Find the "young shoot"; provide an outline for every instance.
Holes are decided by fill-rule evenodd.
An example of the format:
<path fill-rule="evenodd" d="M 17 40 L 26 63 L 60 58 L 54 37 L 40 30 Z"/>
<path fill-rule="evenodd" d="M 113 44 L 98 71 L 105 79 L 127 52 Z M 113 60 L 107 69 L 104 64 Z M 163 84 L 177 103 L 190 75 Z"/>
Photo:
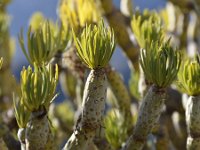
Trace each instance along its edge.
<path fill-rule="evenodd" d="M 170 85 L 176 77 L 181 63 L 181 56 L 179 52 L 174 50 L 169 44 L 169 41 L 160 46 L 159 45 L 158 43 L 151 43 L 149 49 L 142 49 L 140 56 L 140 63 L 145 75 L 145 77 L 149 82 L 154 84 L 158 86 L 159 87 L 164 88 Z"/>
<path fill-rule="evenodd" d="M 195 96 L 200 94 L 200 65 L 198 61 L 199 60 L 187 60 L 182 66 L 178 74 L 178 85 L 181 91 L 188 94 L 188 95 Z"/>
<path fill-rule="evenodd" d="M 35 63 L 36 63 L 36 65 L 40 66 L 44 64 L 47 65 L 52 58 L 54 57 L 55 53 L 59 50 L 64 50 L 69 40 L 69 30 L 64 30 L 61 26 L 61 29 L 58 28 L 58 26 L 54 26 L 47 21 L 45 21 L 41 23 L 41 25 L 33 31 L 31 25 L 27 33 L 27 50 L 25 47 L 24 39 L 23 35 L 23 31 L 22 30 L 19 36 L 19 42 L 23 52 L 25 55 L 27 59 L 32 65 Z"/>
<path fill-rule="evenodd" d="M 14 95 L 13 96 L 13 101 L 15 113 L 16 120 L 19 127 L 20 128 L 26 128 L 26 126 L 30 118 L 30 113 L 25 107 L 22 103 L 23 102 L 22 98 L 20 99 Z"/>
<path fill-rule="evenodd" d="M 56 64 L 55 72 L 53 71 L 53 67 L 50 66 L 46 67 L 45 66 L 38 68 L 35 64 L 34 69 L 35 69 L 34 72 L 30 66 L 27 69 L 23 68 L 23 70 L 21 72 L 21 84 L 22 98 L 22 102 L 29 111 L 34 112 L 32 111 L 37 111 L 39 108 L 44 107 L 47 111 L 48 109 L 48 107 L 53 100 L 54 100 L 57 95 L 54 94 L 56 89 L 58 77 L 58 67 Z"/>
<path fill-rule="evenodd" d="M 97 25 L 86 25 L 86 26 L 80 36 L 81 37 L 76 37 L 74 33 L 74 38 L 78 53 L 78 54 L 83 62 L 90 68 L 93 69 L 101 68 L 105 67 L 108 63 L 112 55 L 115 48 L 115 39 L 113 30 L 109 28 L 106 28 L 104 23 L 102 19 Z"/>

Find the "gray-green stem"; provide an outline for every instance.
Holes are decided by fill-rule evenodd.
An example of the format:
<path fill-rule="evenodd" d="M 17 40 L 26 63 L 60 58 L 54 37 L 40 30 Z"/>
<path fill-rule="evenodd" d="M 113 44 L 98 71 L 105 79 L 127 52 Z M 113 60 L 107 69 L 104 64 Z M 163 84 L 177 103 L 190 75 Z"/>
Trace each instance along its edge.
<path fill-rule="evenodd" d="M 45 110 L 37 110 L 39 111 L 32 112 L 31 115 L 30 120 L 27 125 L 25 137 L 26 146 L 26 150 L 35 150 L 46 149 L 46 146 L 48 146 L 48 142 L 50 139 L 48 138 L 51 138 L 50 133 L 50 127 L 48 118 L 47 113 Z"/>
<path fill-rule="evenodd" d="M 151 133 L 152 130 L 155 124 L 157 123 L 163 109 L 166 98 L 166 93 L 165 89 L 157 88 L 159 87 L 152 85 L 149 89 L 143 100 L 139 110 L 139 114 L 133 133 L 127 141 L 124 147 L 123 146 L 123 150 L 141 150 L 143 147 L 146 141 L 146 139 L 149 133 Z"/>
<path fill-rule="evenodd" d="M 186 121 L 188 129 L 187 148 L 189 150 L 199 150 L 200 148 L 200 108 L 200 96 L 190 96 L 187 102 L 186 111 Z"/>
<path fill-rule="evenodd" d="M 82 107 L 82 111 L 77 121 L 76 128 L 68 141 L 63 149 L 64 150 L 83 150 L 85 149 L 91 144 L 97 130 L 102 127 L 102 122 L 104 111 L 106 95 L 107 87 L 107 80 L 106 78 L 104 69 L 94 69 L 96 70 L 91 70 L 91 71 L 87 79 L 84 90 Z"/>

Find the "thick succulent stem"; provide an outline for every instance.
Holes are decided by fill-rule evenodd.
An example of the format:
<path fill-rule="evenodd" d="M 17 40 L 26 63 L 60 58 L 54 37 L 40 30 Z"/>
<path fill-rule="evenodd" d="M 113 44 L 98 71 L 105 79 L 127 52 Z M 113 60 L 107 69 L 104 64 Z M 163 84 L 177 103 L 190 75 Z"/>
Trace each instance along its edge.
<path fill-rule="evenodd" d="M 161 114 L 161 112 L 164 106 L 164 102 L 166 99 L 166 94 L 165 90 L 153 85 L 154 86 L 151 86 L 143 100 L 141 105 L 140 107 L 138 119 L 135 126 L 133 133 L 126 143 L 126 144 L 123 149 L 124 150 L 138 150 L 142 149 L 144 144 L 146 141 L 147 136 L 152 130 L 152 129 L 157 122 Z"/>
<path fill-rule="evenodd" d="M 188 129 L 188 135 L 189 133 L 187 140 L 187 149 L 190 150 L 196 150 L 200 149 L 200 108 L 200 96 L 190 96 L 190 98 L 188 100 L 186 110 L 186 121 Z"/>
<path fill-rule="evenodd" d="M 49 133 L 50 133 L 49 122 L 47 115 L 47 112 L 43 110 L 39 111 L 33 112 L 31 114 L 31 118 L 27 125 L 25 137 L 26 146 L 26 150 L 36 150 L 45 149 L 46 145 L 47 145 Z"/>
<path fill-rule="evenodd" d="M 113 69 L 109 67 L 107 73 L 106 73 L 109 84 L 117 100 L 117 103 L 120 111 L 124 116 L 128 130 L 132 129 L 133 125 L 133 121 L 131 111 L 131 107 L 130 109 L 131 103 L 131 98 L 128 92 L 128 90 L 125 85 L 122 78 L 121 78 L 120 74 Z"/>
<path fill-rule="evenodd" d="M 91 70 L 91 71 L 88 77 L 85 85 L 83 98 L 82 109 L 81 115 L 77 121 L 76 128 L 74 132 L 71 136 L 64 148 L 64 150 L 82 150 L 86 149 L 89 144 L 90 144 L 99 128 L 103 127 L 102 126 L 102 119 L 104 112 L 106 94 L 107 82 L 104 69 L 97 69 L 95 70 Z"/>

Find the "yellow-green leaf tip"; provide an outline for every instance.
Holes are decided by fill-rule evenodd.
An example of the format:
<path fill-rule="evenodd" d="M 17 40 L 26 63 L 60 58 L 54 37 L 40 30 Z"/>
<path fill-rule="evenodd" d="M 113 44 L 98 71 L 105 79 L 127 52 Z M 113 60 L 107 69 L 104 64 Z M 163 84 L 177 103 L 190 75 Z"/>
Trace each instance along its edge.
<path fill-rule="evenodd" d="M 187 93 L 189 95 L 194 95 L 192 96 L 200 95 L 200 65 L 198 61 L 196 60 L 190 61 L 192 60 L 187 60 L 182 66 L 178 74 L 178 85 L 181 91 Z"/>
<path fill-rule="evenodd" d="M 164 88 L 170 85 L 176 77 L 181 63 L 181 56 L 180 52 L 176 51 L 169 45 L 169 41 L 165 43 L 161 45 L 160 45 L 157 43 L 151 43 L 151 44 L 148 50 L 144 49 L 142 50 L 140 56 L 140 63 L 142 68 L 144 72 L 145 77 L 147 80 L 149 82 L 158 86 L 159 87 Z"/>
<path fill-rule="evenodd" d="M 53 70 L 53 66 L 50 66 L 50 65 L 46 67 L 44 66 L 38 68 L 35 64 L 34 69 L 35 69 L 34 72 L 30 66 L 27 69 L 23 68 L 23 70 L 21 72 L 21 88 L 23 104 L 30 112 L 35 111 L 42 107 L 44 107 L 47 109 L 50 104 L 55 98 L 55 94 L 54 94 L 56 89 L 58 77 L 58 67 L 56 64 L 56 68 L 54 72 Z"/>
<path fill-rule="evenodd" d="M 39 66 L 42 64 L 48 64 L 49 62 L 54 56 L 57 51 L 57 50 L 64 49 L 68 42 L 68 32 L 65 32 L 62 27 L 61 30 L 52 23 L 48 21 L 45 21 L 38 25 L 40 26 L 35 30 L 33 30 L 31 25 L 27 33 L 27 49 L 25 46 L 23 34 L 23 31 L 21 31 L 18 37 L 21 48 L 27 59 L 32 65 L 35 63 Z M 65 37 L 65 38 L 62 37 L 66 36 Z"/>
<path fill-rule="evenodd" d="M 108 63 L 112 55 L 115 48 L 115 42 L 114 31 L 111 29 L 106 27 L 103 21 L 102 19 L 101 21 L 96 24 L 98 25 L 86 25 L 81 34 L 80 37 L 76 37 L 74 33 L 74 38 L 78 53 L 78 54 L 83 62 L 90 68 L 93 69 L 101 68 L 105 67 Z"/>
<path fill-rule="evenodd" d="M 26 128 L 26 126 L 29 120 L 30 116 L 30 112 L 28 111 L 27 110 L 23 104 L 22 105 L 23 100 L 21 99 L 20 99 L 13 94 L 13 101 L 15 113 L 16 120 L 18 124 L 19 128 Z"/>

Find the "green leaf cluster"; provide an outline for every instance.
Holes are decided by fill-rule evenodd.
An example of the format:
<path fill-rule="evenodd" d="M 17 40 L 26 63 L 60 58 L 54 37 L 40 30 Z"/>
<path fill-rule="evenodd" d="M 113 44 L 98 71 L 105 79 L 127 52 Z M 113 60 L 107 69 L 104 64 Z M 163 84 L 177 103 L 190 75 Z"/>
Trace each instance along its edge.
<path fill-rule="evenodd" d="M 27 44 L 28 52 L 25 47 L 23 35 L 23 31 L 20 32 L 19 39 L 20 45 L 22 49 L 23 52 L 30 63 L 33 64 L 35 63 L 37 66 L 41 66 L 43 64 L 47 65 L 52 58 L 58 50 L 64 50 L 68 43 L 70 36 L 69 30 L 63 30 L 63 28 L 53 27 L 54 26 L 50 24 L 49 21 L 46 21 L 41 24 L 40 28 L 37 29 L 33 31 L 30 25 L 28 32 L 27 33 Z"/>
<path fill-rule="evenodd" d="M 21 72 L 21 82 L 22 102 L 29 111 L 36 111 L 40 108 L 43 107 L 47 108 L 45 109 L 47 110 L 51 102 L 55 99 L 56 95 L 53 93 L 55 93 L 58 77 L 58 69 L 57 64 L 54 72 L 52 65 L 51 67 L 50 65 L 46 67 L 44 66 L 40 67 L 40 68 L 35 65 L 34 68 L 35 68 L 34 72 L 30 66 L 27 69 L 23 68 L 23 70 Z"/>
<path fill-rule="evenodd" d="M 114 51 L 115 47 L 115 41 L 114 32 L 112 29 L 108 28 L 106 28 L 104 23 L 102 19 L 101 21 L 96 24 L 98 25 L 86 25 L 81 34 L 80 37 L 76 37 L 74 33 L 74 38 L 78 53 L 78 54 L 83 62 L 90 68 L 93 69 L 101 68 L 105 67 L 108 63 Z"/>
<path fill-rule="evenodd" d="M 124 119 L 123 115 L 116 109 L 111 109 L 107 114 L 104 121 L 105 125 L 105 134 L 106 138 L 111 145 L 112 145 L 114 149 L 119 149 L 122 145 L 125 140 L 126 142 L 127 135 L 128 137 L 127 133 L 128 127 L 127 129 L 126 121 Z"/>
<path fill-rule="evenodd" d="M 198 60 L 187 60 L 182 66 L 178 74 L 178 86 L 182 92 L 187 93 L 189 95 L 194 95 L 192 96 L 200 95 L 200 64 Z"/>
<path fill-rule="evenodd" d="M 22 103 L 23 102 L 22 98 L 20 101 L 14 94 L 13 96 L 13 100 L 15 113 L 15 117 L 18 124 L 19 128 L 26 128 L 26 126 L 28 122 L 30 117 L 30 113 Z"/>
<path fill-rule="evenodd" d="M 52 20 L 48 20 L 50 28 L 50 30 L 54 38 L 55 42 L 55 46 L 57 50 L 61 51 L 65 50 L 65 49 L 67 45 L 71 39 L 71 33 L 69 27 L 67 27 L 65 28 L 62 23 L 60 24 L 59 25 L 57 21 L 55 24 Z M 30 20 L 30 25 L 32 30 L 35 31 L 41 28 L 41 24 L 42 26 L 43 24 L 42 28 L 44 31 L 44 35 L 45 33 L 45 25 L 43 25 L 47 19 L 45 18 L 41 12 L 35 12 L 32 16 Z"/>
<path fill-rule="evenodd" d="M 147 49 L 142 49 L 140 56 L 140 63 L 145 75 L 145 78 L 151 83 L 153 83 L 159 87 L 163 87 L 162 88 L 169 86 L 173 81 L 176 77 L 181 63 L 181 56 L 180 52 L 176 51 L 169 45 L 169 41 L 161 45 L 159 43 L 155 42 L 156 43 L 151 43 L 150 47 L 146 50 Z"/>
<path fill-rule="evenodd" d="M 142 15 L 137 14 L 133 16 L 131 23 L 131 26 L 134 33 L 134 35 L 140 47 L 146 49 L 149 47 L 153 40 L 154 41 L 158 41 L 162 42 L 164 38 L 163 33 L 164 33 L 162 28 L 161 19 L 156 12 L 150 12 L 146 10 Z"/>

